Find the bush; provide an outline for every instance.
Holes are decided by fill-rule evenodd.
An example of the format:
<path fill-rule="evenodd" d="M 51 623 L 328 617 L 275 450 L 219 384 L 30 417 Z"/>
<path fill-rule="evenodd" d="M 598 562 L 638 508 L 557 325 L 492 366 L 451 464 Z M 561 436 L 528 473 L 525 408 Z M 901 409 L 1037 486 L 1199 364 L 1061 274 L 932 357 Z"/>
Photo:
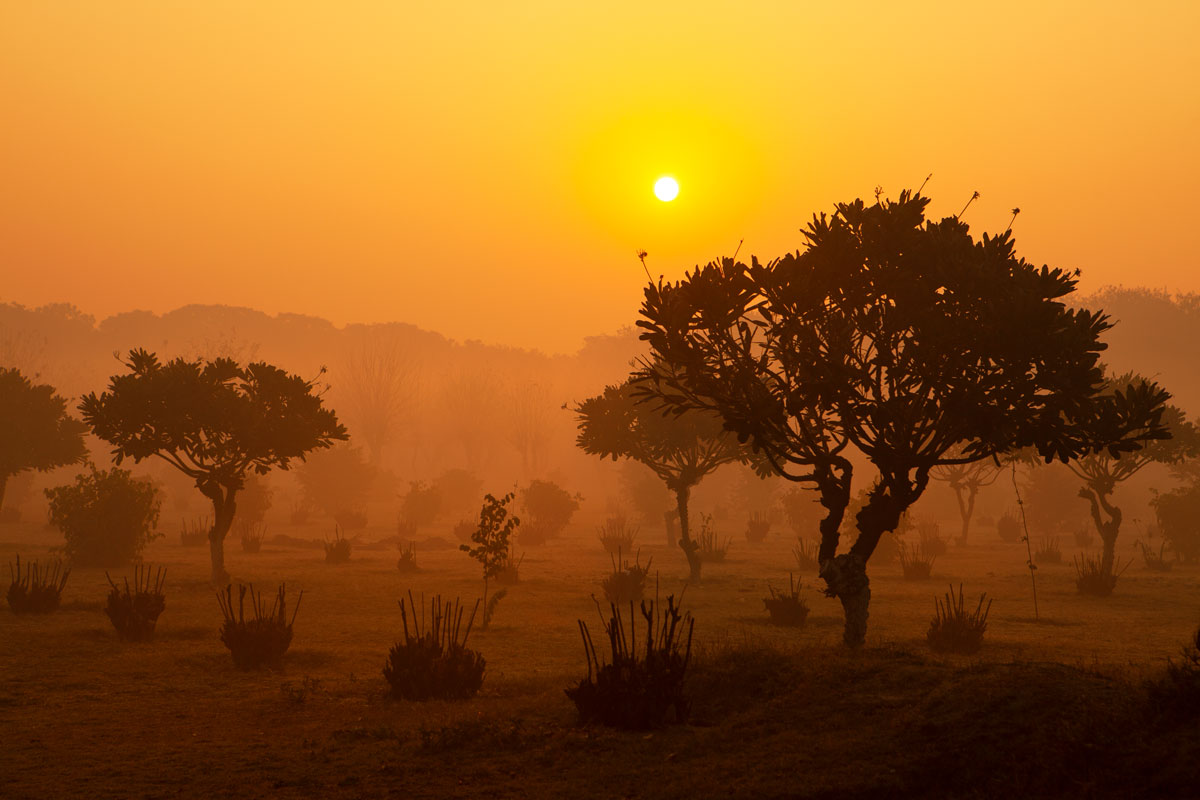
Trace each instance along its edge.
<path fill-rule="evenodd" d="M 815 541 L 798 536 L 796 545 L 791 549 L 798 568 L 801 572 L 810 571 L 815 571 L 819 569 L 819 544 Z"/>
<path fill-rule="evenodd" d="M 152 638 L 157 619 L 165 608 L 165 596 L 162 590 L 165 569 L 161 567 L 152 576 L 149 566 L 140 565 L 135 568 L 133 589 L 126 578 L 121 589 L 105 574 L 111 587 L 106 604 L 105 611 L 121 639 L 128 641 L 145 641 Z"/>
<path fill-rule="evenodd" d="M 926 636 L 930 646 L 936 652 L 975 653 L 980 649 L 991 604 L 990 599 L 984 607 L 986 595 L 982 593 L 975 612 L 967 613 L 961 584 L 956 597 L 952 585 L 943 602 L 935 599 L 936 613 Z"/>
<path fill-rule="evenodd" d="M 454 536 L 462 542 L 467 543 L 472 542 L 472 537 L 478 527 L 477 523 L 470 520 L 463 520 L 455 524 L 453 530 Z"/>
<path fill-rule="evenodd" d="M 1059 544 L 1059 538 L 1055 536 L 1050 536 L 1041 538 L 1037 549 L 1034 553 L 1034 562 L 1039 565 L 1050 564 L 1058 564 L 1062 563 L 1062 556 Z"/>
<path fill-rule="evenodd" d="M 294 620 L 303 595 L 301 591 L 290 621 L 286 618 L 286 604 L 285 585 L 281 583 L 269 612 L 261 594 L 255 593 L 253 586 L 239 585 L 239 603 L 235 615 L 232 600 L 232 586 L 227 586 L 223 593 L 218 591 L 217 596 L 224 620 L 220 632 L 220 640 L 230 650 L 235 666 L 240 669 L 250 669 L 266 666 L 278 667 L 292 640 Z M 244 612 L 245 600 L 248 593 L 251 600 L 252 618 L 246 619 Z"/>
<path fill-rule="evenodd" d="M 1167 543 L 1177 559 L 1189 564 L 1200 562 L 1200 483 L 1178 488 L 1170 492 L 1158 494 L 1151 501 L 1154 508 L 1158 527 Z"/>
<path fill-rule="evenodd" d="M 910 548 L 905 543 L 899 542 L 899 557 L 903 575 L 906 580 L 919 580 L 928 579 L 931 575 L 932 567 L 936 559 L 935 556 L 924 553 L 921 544 Z"/>
<path fill-rule="evenodd" d="M 208 542 L 209 533 L 212 528 L 212 523 L 210 517 L 196 517 L 189 521 L 186 517 L 181 522 L 181 530 L 180 537 L 181 545 L 185 547 L 200 547 Z"/>
<path fill-rule="evenodd" d="M 701 524 L 695 538 L 698 556 L 702 562 L 724 562 L 732 539 L 728 536 L 723 540 L 719 538 L 712 523 L 713 514 L 700 514 Z"/>
<path fill-rule="evenodd" d="M 1006 511 L 997 518 L 996 525 L 997 536 L 1003 541 L 1008 542 L 1016 542 L 1020 541 L 1023 535 L 1023 527 L 1019 516 L 1014 512 L 1010 511 Z"/>
<path fill-rule="evenodd" d="M 528 515 L 527 522 L 544 531 L 546 538 L 556 537 L 564 530 L 579 506 L 580 496 L 573 495 L 552 481 L 534 480 L 521 492 L 521 502 Z"/>
<path fill-rule="evenodd" d="M 1077 573 L 1077 589 L 1082 594 L 1100 597 L 1107 597 L 1111 595 L 1119 577 L 1128 566 L 1129 562 L 1117 572 L 1105 570 L 1101 558 L 1084 555 L 1073 559 Z"/>
<path fill-rule="evenodd" d="M 809 613 L 809 608 L 805 602 L 800 596 L 800 584 L 794 581 L 793 576 L 789 573 L 789 592 L 785 594 L 781 592 L 777 592 L 768 584 L 770 596 L 762 601 L 769 614 L 771 623 L 776 625 L 794 627 L 803 626 Z"/>
<path fill-rule="evenodd" d="M 306 508 L 318 509 L 333 518 L 343 527 L 356 530 L 365 525 L 366 517 L 364 511 L 371 487 L 376 477 L 375 469 L 366 462 L 360 449 L 346 444 L 312 452 L 296 470 Z M 363 526 L 356 524 L 361 519 Z"/>
<path fill-rule="evenodd" d="M 401 517 L 417 529 L 424 528 L 436 520 L 441 509 L 441 495 L 436 487 L 427 485 L 422 481 L 412 481 L 409 490 L 402 498 L 400 512 Z"/>
<path fill-rule="evenodd" d="M 768 515 L 764 512 L 758 511 L 754 511 L 751 515 L 747 523 L 747 528 L 745 534 L 748 541 L 752 543 L 760 543 L 764 541 L 770 529 L 771 525 Z"/>
<path fill-rule="evenodd" d="M 935 558 L 945 555 L 947 551 L 947 541 L 940 536 L 940 526 L 936 521 L 922 520 L 916 523 L 920 546 L 922 552 Z"/>
<path fill-rule="evenodd" d="M 481 503 L 483 481 L 467 469 L 453 468 L 443 473 L 433 481 L 432 488 L 438 497 L 440 510 L 444 513 L 455 515 L 476 508 Z"/>
<path fill-rule="evenodd" d="M 406 574 L 416 573 L 420 570 L 417 565 L 416 552 L 416 546 L 415 542 L 410 541 L 406 543 L 402 542 L 397 543 L 400 553 L 397 563 L 397 567 L 400 572 Z"/>
<path fill-rule="evenodd" d="M 155 532 L 161 506 L 158 490 L 148 481 L 134 479 L 129 471 L 115 468 L 101 472 L 92 467 L 90 474 L 78 475 L 74 484 L 45 490 L 49 501 L 50 523 L 62 532 L 66 540 L 65 550 L 70 561 L 78 565 L 109 567 L 124 565 L 138 557 L 147 543 L 159 536 Z"/>
<path fill-rule="evenodd" d="M 645 567 L 640 566 L 640 552 L 635 557 L 635 561 L 632 565 L 625 561 L 621 561 L 621 555 L 619 550 L 616 555 L 609 555 L 612 562 L 612 572 L 600 583 L 606 599 L 610 605 L 623 606 L 630 603 L 638 603 L 643 599 L 648 572 L 652 562 L 652 557 Z"/>
<path fill-rule="evenodd" d="M 333 541 L 327 540 L 323 542 L 325 554 L 325 561 L 329 564 L 335 564 L 347 562 L 350 558 L 351 552 L 351 543 L 349 539 L 343 537 L 339 526 L 335 526 L 335 537 Z"/>
<path fill-rule="evenodd" d="M 15 566 L 9 562 L 11 581 L 7 591 L 7 602 L 14 613 L 51 613 L 59 607 L 61 600 L 61 594 L 70 573 L 70 569 L 63 570 L 61 562 L 55 560 L 43 567 L 37 561 L 27 562 L 23 571 L 18 553 Z"/>
<path fill-rule="evenodd" d="M 694 621 L 690 613 L 680 614 L 672 596 L 668 596 L 665 612 L 660 613 L 654 602 L 641 604 L 644 638 L 627 629 L 618 606 L 613 605 L 605 630 L 610 646 L 610 661 L 602 663 L 585 622 L 579 621 L 588 669 L 587 677 L 565 692 L 575 704 L 583 723 L 598 722 L 605 725 L 630 730 L 643 730 L 663 726 L 673 714 L 674 722 L 685 722 L 690 711 L 690 703 L 684 692 L 684 678 L 690 658 Z"/>
<path fill-rule="evenodd" d="M 617 514 L 606 519 L 604 524 L 597 529 L 600 542 L 605 550 L 611 555 L 618 555 L 622 552 L 631 552 L 639 530 L 637 526 L 631 526 L 624 514 Z"/>
<path fill-rule="evenodd" d="M 234 522 L 234 531 L 240 540 L 243 552 L 252 554 L 259 553 L 266 534 L 266 525 L 260 522 L 252 523 L 239 519 Z"/>
<path fill-rule="evenodd" d="M 428 625 L 424 627 L 424 601 L 419 616 L 410 591 L 408 608 L 403 600 L 399 601 L 404 628 L 404 640 L 391 648 L 383 672 L 394 698 L 418 701 L 433 699 L 465 699 L 474 696 L 481 687 L 486 661 L 478 652 L 467 648 L 466 644 L 479 604 L 477 600 L 464 626 L 464 609 L 458 600 L 444 603 L 439 595 L 433 598 Z M 411 630 L 408 615 L 411 610 L 413 617 Z"/>
<path fill-rule="evenodd" d="M 1173 659 L 1168 660 L 1166 674 L 1163 679 L 1151 682 L 1148 687 L 1151 700 L 1158 709 L 1169 716 L 1187 719 L 1200 719 L 1200 629 L 1197 630 L 1191 641 L 1182 648 L 1181 660 L 1177 662 Z"/>
<path fill-rule="evenodd" d="M 1145 564 L 1148 569 L 1161 572 L 1168 571 L 1172 568 L 1173 562 L 1166 558 L 1165 554 L 1166 540 L 1161 541 L 1157 551 L 1155 551 L 1150 543 L 1138 540 L 1136 543 L 1140 550 Z"/>

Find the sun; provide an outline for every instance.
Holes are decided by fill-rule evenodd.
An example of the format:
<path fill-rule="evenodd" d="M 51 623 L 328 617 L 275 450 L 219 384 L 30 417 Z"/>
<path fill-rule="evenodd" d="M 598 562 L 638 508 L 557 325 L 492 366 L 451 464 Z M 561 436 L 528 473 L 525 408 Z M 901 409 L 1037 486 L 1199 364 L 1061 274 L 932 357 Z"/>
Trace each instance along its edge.
<path fill-rule="evenodd" d="M 675 199 L 679 192 L 679 184 L 673 177 L 665 176 L 658 179 L 654 185 L 654 194 L 660 201 L 669 202 Z"/>

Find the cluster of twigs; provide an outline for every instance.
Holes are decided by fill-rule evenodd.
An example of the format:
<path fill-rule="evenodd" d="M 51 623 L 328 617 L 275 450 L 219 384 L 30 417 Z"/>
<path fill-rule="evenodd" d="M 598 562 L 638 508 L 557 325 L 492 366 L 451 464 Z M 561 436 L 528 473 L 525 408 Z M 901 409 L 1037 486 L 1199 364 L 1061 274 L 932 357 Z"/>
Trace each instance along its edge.
<path fill-rule="evenodd" d="M 810 571 L 816 571 L 819 566 L 818 554 L 819 546 L 817 542 L 798 536 L 796 545 L 791 549 L 798 568 L 801 572 Z"/>
<path fill-rule="evenodd" d="M 652 561 L 652 557 L 644 567 L 640 565 L 640 550 L 635 556 L 635 562 L 631 564 L 622 558 L 619 548 L 615 555 L 609 555 L 612 562 L 612 572 L 600 583 L 606 599 L 611 604 L 618 606 L 639 602 L 643 599 L 647 577 Z"/>
<path fill-rule="evenodd" d="M 235 525 L 235 531 L 239 534 L 242 550 L 247 553 L 254 554 L 259 553 L 267 531 L 265 523 L 252 523 L 237 521 Z"/>
<path fill-rule="evenodd" d="M 718 537 L 712 522 L 712 514 L 702 514 L 700 526 L 696 536 L 696 542 L 697 554 L 702 562 L 724 562 L 731 542 L 731 537 L 727 537 L 723 540 Z"/>
<path fill-rule="evenodd" d="M 290 620 L 286 617 L 286 603 L 285 584 L 280 585 L 273 603 L 269 610 L 261 593 L 256 593 L 253 587 L 239 584 L 236 614 L 234 606 L 232 585 L 228 585 L 223 592 L 218 591 L 217 596 L 224 620 L 221 630 L 221 641 L 231 652 L 235 666 L 241 669 L 249 669 L 264 666 L 277 666 L 290 645 L 293 634 L 293 625 L 303 594 L 301 590 Z M 245 601 L 249 593 L 252 617 L 245 617 Z"/>
<path fill-rule="evenodd" d="M 15 565 L 10 561 L 10 573 L 11 581 L 7 591 L 7 602 L 14 613 L 48 613 L 57 609 L 61 601 L 61 594 L 71 570 L 63 569 L 63 565 L 56 559 L 45 565 L 41 565 L 36 561 L 26 563 L 23 570 L 18 553 Z"/>
<path fill-rule="evenodd" d="M 152 638 L 157 620 L 165 608 L 165 595 L 163 591 L 165 568 L 160 566 L 154 571 L 147 565 L 135 565 L 132 589 L 128 578 L 123 579 L 123 587 L 119 587 L 105 572 L 111 588 L 107 598 L 105 611 L 121 639 L 129 641 L 144 641 Z"/>
<path fill-rule="evenodd" d="M 929 556 L 938 557 L 943 555 L 947 552 L 948 546 L 946 540 L 940 535 L 940 526 L 936 521 L 928 520 L 921 520 L 916 523 L 921 551 Z"/>
<path fill-rule="evenodd" d="M 1106 597 L 1111 595 L 1120 576 L 1127 569 L 1131 562 L 1127 561 L 1125 566 L 1114 572 L 1112 568 L 1106 569 L 1101 558 L 1087 555 L 1072 558 L 1077 574 L 1077 588 L 1080 593 L 1100 597 Z M 1115 566 L 1119 566 L 1119 560 Z"/>
<path fill-rule="evenodd" d="M 627 518 L 624 514 L 618 514 L 607 518 L 602 526 L 598 528 L 599 540 L 606 551 L 611 555 L 618 555 L 622 552 L 628 552 L 632 550 L 638 531 L 638 526 L 629 526 Z"/>
<path fill-rule="evenodd" d="M 968 614 L 961 583 L 956 596 L 952 585 L 943 602 L 935 597 L 935 606 L 936 612 L 927 634 L 927 639 L 932 649 L 939 652 L 974 653 L 980 649 L 992 601 L 988 600 L 985 607 L 986 594 L 981 594 L 977 608 Z"/>
<path fill-rule="evenodd" d="M 778 592 L 768 584 L 770 597 L 763 599 L 764 605 L 770 616 L 771 623 L 782 626 L 798 627 L 804 625 L 808 615 L 809 609 L 806 603 L 800 596 L 800 582 L 795 581 L 793 575 L 789 572 L 789 593 Z"/>
<path fill-rule="evenodd" d="M 406 574 L 414 573 L 419 571 L 416 555 L 416 545 L 414 541 L 402 542 L 396 543 L 400 553 L 397 563 L 397 567 L 400 572 Z"/>
<path fill-rule="evenodd" d="M 764 541 L 770 529 L 771 524 L 768 516 L 765 512 L 755 511 L 751 515 L 747 523 L 747 528 L 745 534 L 748 541 L 752 543 L 760 543 Z"/>
<path fill-rule="evenodd" d="M 609 641 L 611 657 L 608 663 L 602 662 L 585 622 L 579 622 L 588 668 L 587 677 L 565 692 L 575 704 L 584 723 L 592 721 L 624 729 L 647 729 L 665 724 L 672 713 L 676 722 L 685 722 L 691 706 L 683 691 L 683 681 L 690 658 L 694 620 L 689 613 L 680 613 L 673 596 L 668 596 L 665 610 L 656 602 L 642 602 L 640 608 L 645 625 L 643 637 L 639 640 L 635 615 L 631 604 L 628 629 L 618 607 L 610 604 L 611 613 L 604 629 Z"/>
<path fill-rule="evenodd" d="M 1149 543 L 1138 540 L 1136 544 L 1140 550 L 1145 564 L 1148 569 L 1162 572 L 1169 571 L 1173 565 L 1173 560 L 1169 560 L 1165 554 L 1166 540 L 1161 542 L 1157 552 L 1152 547 Z"/>
<path fill-rule="evenodd" d="M 351 544 L 350 540 L 342 536 L 341 527 L 335 524 L 335 538 L 331 541 L 327 540 L 323 542 L 326 563 L 331 564 L 344 563 L 350 559 L 351 549 Z"/>
<path fill-rule="evenodd" d="M 1047 536 L 1040 539 L 1038 549 L 1034 552 L 1033 557 L 1035 563 L 1040 565 L 1051 564 L 1062 564 L 1062 556 L 1059 544 L 1059 537 L 1055 536 Z"/>
<path fill-rule="evenodd" d="M 407 607 L 403 598 L 399 602 L 404 629 L 404 640 L 391 647 L 383 672 L 393 697 L 418 701 L 432 699 L 464 699 L 474 696 L 482 685 L 485 661 L 479 652 L 465 647 L 479 606 L 477 600 L 464 624 L 465 609 L 457 598 L 453 601 L 443 601 L 440 595 L 433 597 L 428 624 L 425 624 L 425 605 L 423 595 L 419 612 L 410 590 Z"/>
<path fill-rule="evenodd" d="M 211 519 L 207 517 L 198 517 L 189 521 L 186 517 L 182 520 L 180 537 L 182 547 L 198 547 L 203 545 L 208 541 L 209 533 L 212 527 Z"/>
<path fill-rule="evenodd" d="M 931 576 L 932 568 L 936 559 L 934 555 L 926 553 L 922 545 L 909 546 L 901 540 L 898 544 L 900 562 L 904 578 L 908 580 L 922 580 L 927 579 Z"/>

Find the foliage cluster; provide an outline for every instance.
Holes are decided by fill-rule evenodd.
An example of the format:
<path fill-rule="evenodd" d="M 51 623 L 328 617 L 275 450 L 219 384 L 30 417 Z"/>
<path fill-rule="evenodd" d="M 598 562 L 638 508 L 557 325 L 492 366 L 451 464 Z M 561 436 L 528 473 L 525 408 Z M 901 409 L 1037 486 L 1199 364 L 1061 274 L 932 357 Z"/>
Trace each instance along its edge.
<path fill-rule="evenodd" d="M 129 641 L 145 641 L 152 638 L 157 620 L 165 608 L 165 595 L 162 588 L 166 570 L 160 566 L 155 572 L 147 565 L 136 565 L 134 573 L 134 580 L 131 588 L 128 578 L 124 579 L 122 587 L 118 585 L 105 573 L 111 588 L 106 600 L 105 611 L 121 639 Z"/>
<path fill-rule="evenodd" d="M 152 482 L 134 478 L 129 471 L 116 468 L 100 471 L 93 466 L 89 472 L 77 476 L 74 484 L 48 489 L 50 523 L 61 531 L 66 540 L 65 551 L 70 561 L 77 565 L 109 567 L 121 566 L 138 557 L 147 543 L 161 535 L 155 533 L 161 507 L 159 491 Z"/>
<path fill-rule="evenodd" d="M 444 602 L 440 595 L 434 597 L 430 607 L 430 618 L 425 622 L 424 598 L 419 611 L 410 591 L 408 607 L 402 598 L 399 602 L 404 629 L 404 640 L 391 647 L 383 672 L 392 696 L 398 699 L 420 701 L 434 699 L 466 699 L 475 695 L 481 687 L 486 661 L 477 651 L 467 648 L 466 643 L 479 606 L 477 600 L 464 624 L 465 609 L 458 600 Z"/>

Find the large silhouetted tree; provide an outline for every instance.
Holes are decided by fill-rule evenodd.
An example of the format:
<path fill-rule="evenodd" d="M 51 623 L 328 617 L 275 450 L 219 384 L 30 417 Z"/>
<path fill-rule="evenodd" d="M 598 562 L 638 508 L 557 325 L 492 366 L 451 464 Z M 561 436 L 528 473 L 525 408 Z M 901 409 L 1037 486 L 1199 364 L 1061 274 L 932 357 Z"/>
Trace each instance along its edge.
<path fill-rule="evenodd" d="M 1200 433 L 1177 406 L 1166 406 L 1163 421 L 1171 434 L 1170 438 L 1151 441 L 1139 450 L 1114 453 L 1099 451 L 1071 461 L 1066 466 L 1085 482 L 1078 492 L 1081 498 L 1088 501 L 1092 518 L 1103 544 L 1101 573 L 1110 577 L 1114 571 L 1115 543 L 1123 518 L 1122 510 L 1113 502 L 1112 495 L 1119 484 L 1127 480 L 1151 463 L 1175 465 L 1200 453 Z M 1128 373 L 1108 379 L 1103 390 L 1106 395 L 1118 395 L 1146 383 L 1145 378 Z"/>
<path fill-rule="evenodd" d="M 33 383 L 17 369 L 0 368 L 0 507 L 2 509 L 8 478 L 27 470 L 45 471 L 82 461 L 87 456 L 83 436 L 86 431 L 86 425 L 66 414 L 67 401 L 55 393 L 52 386 Z"/>
<path fill-rule="evenodd" d="M 839 203 L 833 216 L 815 216 L 805 231 L 806 249 L 766 264 L 724 260 L 696 269 L 679 282 L 647 286 L 640 323 L 655 359 L 646 363 L 654 394 L 677 408 L 706 409 L 722 415 L 726 427 L 763 454 L 781 476 L 814 484 L 827 511 L 818 558 L 827 594 L 840 599 L 846 614 L 845 642 L 855 647 L 864 641 L 870 596 L 866 565 L 882 534 L 895 528 L 903 512 L 923 494 L 933 467 L 984 460 L 1028 446 L 1046 460 L 1076 458 L 1105 446 L 1114 455 L 1167 435 L 1161 421 L 1165 392 L 1142 384 L 1117 395 L 1101 395 L 1100 335 L 1111 326 L 1102 313 L 1068 309 L 1061 299 L 1075 289 L 1075 276 L 1058 269 L 1036 268 L 1016 256 L 1009 232 L 975 241 L 959 218 L 925 221 L 926 198 L 905 192 L 895 201 Z M 838 527 L 850 497 L 852 449 L 862 453 L 879 474 L 855 520 L 859 535 L 848 552 L 837 554 Z"/>
<path fill-rule="evenodd" d="M 708 411 L 666 412 L 649 402 L 638 402 L 631 381 L 619 386 L 608 386 L 603 393 L 580 404 L 576 409 L 579 431 L 576 444 L 587 453 L 613 459 L 626 458 L 645 464 L 663 481 L 675 496 L 679 513 L 681 537 L 678 543 L 688 560 L 691 580 L 700 580 L 701 564 L 697 543 L 691 538 L 688 519 L 688 504 L 691 490 L 707 475 L 721 465 L 735 462 L 750 463 L 750 452 L 738 443 L 737 439 L 723 429 L 721 419 Z"/>
<path fill-rule="evenodd" d="M 135 349 L 128 356 L 129 373 L 113 376 L 106 392 L 84 396 L 80 406 L 84 418 L 98 437 L 112 444 L 116 464 L 130 457 L 136 462 L 154 456 L 162 459 L 194 480 L 198 489 L 214 504 L 214 524 L 209 533 L 214 583 L 226 582 L 222 544 L 236 514 L 236 496 L 249 472 L 265 474 L 274 467 L 285 469 L 311 451 L 349 437 L 332 410 L 325 408 L 313 382 L 262 362 L 241 366 L 229 359 L 175 359 L 162 364 L 154 354 Z"/>

